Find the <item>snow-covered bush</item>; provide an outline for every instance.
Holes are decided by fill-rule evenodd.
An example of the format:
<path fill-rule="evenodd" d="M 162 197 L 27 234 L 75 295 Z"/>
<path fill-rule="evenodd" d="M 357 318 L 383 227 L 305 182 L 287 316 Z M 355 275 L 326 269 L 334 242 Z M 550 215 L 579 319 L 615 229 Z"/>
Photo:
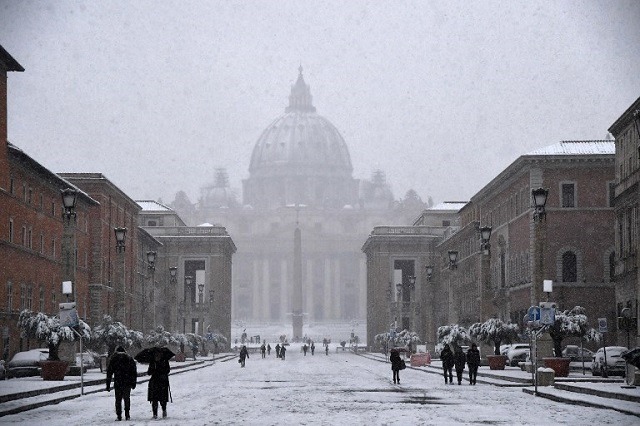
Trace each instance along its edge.
<path fill-rule="evenodd" d="M 148 345 L 158 347 L 165 347 L 178 344 L 177 340 L 173 334 L 165 330 L 163 326 L 158 326 L 150 332 L 145 338 L 145 341 Z"/>
<path fill-rule="evenodd" d="M 483 323 L 475 323 L 469 327 L 468 331 L 471 338 L 486 344 L 494 345 L 494 355 L 500 355 L 500 346 L 502 342 L 510 344 L 517 340 L 518 336 L 519 328 L 516 324 L 506 323 L 499 319 L 495 318 L 491 318 Z"/>
<path fill-rule="evenodd" d="M 440 326 L 437 331 L 437 338 L 439 343 L 444 344 L 449 344 L 454 349 L 465 344 L 471 342 L 466 328 L 461 326 L 457 324 L 450 325 Z"/>
<path fill-rule="evenodd" d="M 406 347 L 410 348 L 414 345 L 421 343 L 421 340 L 416 332 L 413 332 L 405 329 L 397 333 L 393 334 L 387 332 L 378 334 L 374 336 L 374 341 L 379 344 L 384 348 L 385 354 L 391 347 Z"/>
<path fill-rule="evenodd" d="M 61 325 L 58 316 L 49 316 L 41 312 L 33 312 L 29 310 L 23 310 L 20 314 L 18 321 L 18 326 L 21 330 L 21 336 L 24 338 L 32 338 L 42 342 L 46 343 L 49 349 L 49 360 L 59 360 L 59 347 L 62 341 L 74 341 L 79 338 L 78 333 L 87 341 L 91 339 L 91 328 L 83 321 L 79 318 L 79 325 L 75 331 L 70 327 Z"/>
<path fill-rule="evenodd" d="M 556 312 L 554 324 L 549 329 L 549 334 L 553 341 L 555 357 L 562 357 L 562 342 L 564 338 L 571 337 L 579 337 L 588 340 L 599 341 L 601 336 L 600 333 L 593 329 L 588 327 L 588 322 L 585 308 L 576 305 L 573 309 L 569 310 Z"/>

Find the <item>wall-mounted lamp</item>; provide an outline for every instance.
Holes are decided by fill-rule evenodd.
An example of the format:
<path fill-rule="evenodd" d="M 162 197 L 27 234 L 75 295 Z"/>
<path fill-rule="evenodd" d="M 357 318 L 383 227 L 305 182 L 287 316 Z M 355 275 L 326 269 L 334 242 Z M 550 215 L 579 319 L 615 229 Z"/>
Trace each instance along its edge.
<path fill-rule="evenodd" d="M 449 268 L 452 269 L 452 270 L 457 268 L 457 265 L 458 251 L 450 250 L 448 252 L 449 264 Z"/>
<path fill-rule="evenodd" d="M 545 220 L 546 214 L 545 207 L 549 191 L 548 189 L 542 188 L 538 188 L 531 191 L 533 203 L 534 211 L 534 221 L 541 221 Z"/>
<path fill-rule="evenodd" d="M 490 253 L 490 239 L 492 231 L 492 227 L 485 227 L 480 227 L 481 244 L 480 248 L 484 255 L 489 255 Z"/>

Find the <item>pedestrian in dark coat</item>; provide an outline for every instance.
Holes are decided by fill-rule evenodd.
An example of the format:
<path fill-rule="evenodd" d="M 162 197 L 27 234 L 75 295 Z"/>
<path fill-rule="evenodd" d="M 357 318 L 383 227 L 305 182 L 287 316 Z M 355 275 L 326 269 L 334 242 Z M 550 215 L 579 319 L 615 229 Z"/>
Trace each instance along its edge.
<path fill-rule="evenodd" d="M 391 367 L 393 374 L 393 380 L 394 384 L 399 384 L 400 382 L 399 372 L 402 366 L 402 360 L 400 357 L 399 351 L 395 350 L 391 350 L 389 359 L 391 363 Z"/>
<path fill-rule="evenodd" d="M 279 358 L 280 358 L 280 354 L 281 348 L 279 344 L 276 344 L 275 350 L 276 352 L 276 357 Z"/>
<path fill-rule="evenodd" d="M 130 390 L 135 388 L 137 383 L 137 370 L 136 363 L 131 356 L 127 354 L 122 346 L 118 346 L 111 358 L 107 368 L 106 387 L 109 393 L 111 390 L 112 377 L 115 391 L 115 408 L 118 421 L 122 420 L 122 402 L 124 399 L 124 405 L 125 419 L 130 420 Z"/>
<path fill-rule="evenodd" d="M 262 358 L 265 358 L 266 356 L 266 347 L 264 343 L 261 346 L 261 350 Z"/>
<path fill-rule="evenodd" d="M 267 355 L 270 355 L 271 348 L 270 344 L 267 344 Z"/>
<path fill-rule="evenodd" d="M 308 350 L 308 346 L 305 344 L 304 343 L 302 350 L 303 348 L 304 356 L 306 356 Z"/>
<path fill-rule="evenodd" d="M 315 347 L 315 345 L 312 341 L 311 343 L 311 347 L 310 345 L 311 353 L 313 355 L 314 355 Z"/>
<path fill-rule="evenodd" d="M 467 352 L 466 358 L 469 369 L 469 377 L 471 386 L 476 384 L 477 372 L 481 361 L 479 349 L 478 351 L 477 346 L 474 342 L 471 347 Z"/>
<path fill-rule="evenodd" d="M 285 360 L 285 354 L 287 349 L 286 348 L 284 344 L 283 344 L 280 349 L 280 358 L 283 360 Z"/>
<path fill-rule="evenodd" d="M 461 385 L 463 372 L 465 367 L 466 360 L 466 356 L 463 351 L 461 347 L 457 346 L 455 351 L 453 355 L 453 360 L 457 378 L 458 385 Z"/>
<path fill-rule="evenodd" d="M 169 376 L 170 368 L 168 360 L 164 359 L 159 351 L 156 351 L 154 360 L 150 362 L 147 374 L 151 377 L 148 386 L 148 401 L 150 401 L 152 406 L 153 418 L 157 420 L 158 412 L 158 403 L 162 408 L 162 417 L 167 418 L 167 403 L 169 399 Z"/>
<path fill-rule="evenodd" d="M 452 370 L 454 366 L 453 354 L 448 344 L 445 344 L 443 349 L 440 354 L 440 358 L 442 363 L 444 377 L 445 379 L 445 384 L 449 383 L 453 383 L 453 379 Z"/>
<path fill-rule="evenodd" d="M 239 355 L 240 359 L 239 359 L 241 366 L 241 367 L 245 367 L 245 362 L 246 358 L 250 358 L 249 357 L 248 351 L 245 345 L 243 345 L 240 351 Z"/>

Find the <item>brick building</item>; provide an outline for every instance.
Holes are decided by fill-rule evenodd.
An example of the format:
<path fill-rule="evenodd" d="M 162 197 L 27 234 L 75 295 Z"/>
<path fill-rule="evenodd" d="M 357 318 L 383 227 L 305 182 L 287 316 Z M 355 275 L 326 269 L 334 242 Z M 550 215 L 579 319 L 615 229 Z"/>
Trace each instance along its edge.
<path fill-rule="evenodd" d="M 628 325 L 621 323 L 623 329 L 618 331 L 618 342 L 623 345 L 627 345 L 627 335 L 630 347 L 638 346 L 638 321 L 639 315 L 638 301 L 640 297 L 640 277 L 638 273 L 638 263 L 640 259 L 638 248 L 639 237 L 638 233 L 640 177 L 640 97 L 610 126 L 609 131 L 615 138 L 615 196 L 614 200 L 615 218 L 615 277 L 616 299 L 616 316 L 622 318 L 624 308 L 629 308 L 631 315 Z"/>
<path fill-rule="evenodd" d="M 521 325 L 529 306 L 545 300 L 542 288 L 542 279 L 553 280 L 553 290 L 548 299 L 558 303 L 559 309 L 570 309 L 577 305 L 585 307 L 591 324 L 596 327 L 596 319 L 606 317 L 612 325 L 615 321 L 615 307 L 612 259 L 614 248 L 613 211 L 614 141 L 564 141 L 520 157 L 471 198 L 470 202 L 460 210 L 460 229 L 436 247 L 439 254 L 437 285 L 449 299 L 434 303 L 437 318 L 450 324 L 457 323 L 466 326 L 495 316 Z M 539 187 L 548 189 L 545 220 L 534 224 L 531 203 L 531 190 Z M 481 252 L 479 229 L 485 226 L 492 227 L 489 255 Z M 458 253 L 455 269 L 450 267 L 449 250 Z"/>

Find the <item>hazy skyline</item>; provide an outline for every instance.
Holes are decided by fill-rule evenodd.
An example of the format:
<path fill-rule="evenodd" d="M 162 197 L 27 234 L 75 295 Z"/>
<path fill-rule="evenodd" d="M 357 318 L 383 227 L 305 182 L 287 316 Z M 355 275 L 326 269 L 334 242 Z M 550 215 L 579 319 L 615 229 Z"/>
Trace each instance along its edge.
<path fill-rule="evenodd" d="M 9 140 L 53 172 L 102 172 L 133 199 L 160 199 L 171 203 L 177 190 L 185 190 L 192 202 L 198 200 L 199 188 L 214 181 L 214 168 L 227 168 L 232 188 L 241 193 L 241 179 L 247 178 L 252 149 L 263 129 L 283 112 L 301 64 L 318 113 L 331 121 L 341 132 L 349 148 L 356 178 L 369 178 L 375 169 L 384 169 L 397 199 L 412 187 L 426 201 L 467 200 L 520 155 L 561 140 L 605 139 L 608 128 L 640 94 L 640 1 L 505 2 L 435 1 L 366 2 L 246 1 L 116 1 L 104 2 L 66 1 L 0 1 L 0 43 L 25 69 L 25 73 L 8 73 Z"/>

